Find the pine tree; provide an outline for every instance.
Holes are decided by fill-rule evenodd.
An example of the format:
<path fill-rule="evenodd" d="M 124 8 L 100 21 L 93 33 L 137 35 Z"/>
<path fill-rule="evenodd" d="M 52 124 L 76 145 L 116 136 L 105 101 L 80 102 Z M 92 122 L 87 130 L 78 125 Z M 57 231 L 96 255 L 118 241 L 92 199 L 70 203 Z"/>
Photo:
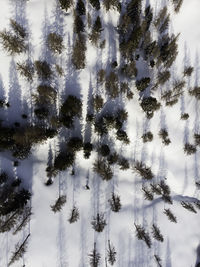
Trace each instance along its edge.
<path fill-rule="evenodd" d="M 158 195 L 161 195 L 162 194 L 162 190 L 160 186 L 155 184 L 151 184 L 150 183 L 152 192 Z"/>
<path fill-rule="evenodd" d="M 152 172 L 150 167 L 148 167 L 144 164 L 142 162 L 136 161 L 135 164 L 134 168 L 142 177 L 143 178 L 147 180 L 149 180 L 153 179 L 154 176 Z"/>
<path fill-rule="evenodd" d="M 152 244 L 149 233 L 145 231 L 144 227 L 141 226 L 141 225 L 134 223 L 136 230 L 136 235 L 139 240 L 143 240 L 149 248 L 150 248 Z"/>
<path fill-rule="evenodd" d="M 53 33 L 49 33 L 47 39 L 47 43 L 49 48 L 52 52 L 56 54 L 56 53 L 61 54 L 64 47 L 63 44 L 63 40 L 62 36 L 56 33 L 57 32 L 51 32 Z"/>
<path fill-rule="evenodd" d="M 170 209 L 164 209 L 164 214 L 166 214 L 168 218 L 171 222 L 177 223 L 177 220 L 175 216 L 171 211 Z"/>
<path fill-rule="evenodd" d="M 15 251 L 14 251 L 12 256 L 8 264 L 8 266 L 12 265 L 13 263 L 17 261 L 22 257 L 23 257 L 23 256 L 26 251 L 26 250 L 28 239 L 30 236 L 30 234 L 28 234 L 28 235 L 25 239 L 20 245 L 19 242 L 16 246 Z"/>
<path fill-rule="evenodd" d="M 102 27 L 101 20 L 99 16 L 97 16 L 97 18 L 94 23 L 93 25 L 91 35 L 90 33 L 89 38 L 94 45 L 97 45 L 98 40 L 99 42 L 101 31 L 103 30 Z"/>
<path fill-rule="evenodd" d="M 110 242 L 110 240 L 108 240 L 108 246 L 107 255 L 108 263 L 109 261 L 110 265 L 114 265 L 114 264 L 116 261 L 116 253 L 117 255 L 115 248 Z"/>
<path fill-rule="evenodd" d="M 93 217 L 93 219 L 91 223 L 94 230 L 98 232 L 102 232 L 104 228 L 106 225 L 106 221 L 104 217 L 104 214 L 102 213 L 97 213 L 97 216 L 95 217 Z"/>
<path fill-rule="evenodd" d="M 152 233 L 154 238 L 159 241 L 162 242 L 164 241 L 163 235 L 161 233 L 159 228 L 154 224 L 153 223 L 152 229 Z"/>
<path fill-rule="evenodd" d="M 72 57 L 72 61 L 76 69 L 84 69 L 85 67 L 85 52 L 87 48 L 86 47 L 86 42 L 85 37 L 81 34 L 79 34 L 77 39 L 76 39 L 75 43 L 73 47 Z"/>
<path fill-rule="evenodd" d="M 76 10 L 79 16 L 85 15 L 86 13 L 86 11 L 84 3 L 82 0 L 79 0 L 77 1 Z"/>
<path fill-rule="evenodd" d="M 25 210 L 24 208 L 23 212 L 20 217 L 21 220 L 17 222 L 19 223 L 15 225 L 15 228 L 13 234 L 17 234 L 20 231 L 27 225 L 31 218 L 32 212 L 32 211 L 31 207 L 25 207 Z"/>
<path fill-rule="evenodd" d="M 120 212 L 119 211 L 121 208 L 121 203 L 120 196 L 115 194 L 116 193 L 112 193 L 112 195 L 111 199 L 108 200 L 109 203 L 112 211 L 116 212 Z"/>
<path fill-rule="evenodd" d="M 71 211 L 71 213 L 69 219 L 68 218 L 69 223 L 73 223 L 77 221 L 79 218 L 79 211 L 77 207 L 75 206 L 74 206 Z"/>
<path fill-rule="evenodd" d="M 100 255 L 97 251 L 96 247 L 96 243 L 94 243 L 94 247 L 93 251 L 89 254 L 90 262 L 90 266 L 93 267 L 98 267 L 100 263 L 101 256 Z"/>
<path fill-rule="evenodd" d="M 33 80 L 34 72 L 35 72 L 33 64 L 29 62 L 23 62 L 21 63 L 17 63 L 17 70 L 19 71 L 20 75 L 26 78 L 27 80 L 27 81 L 31 82 Z"/>
<path fill-rule="evenodd" d="M 190 202 L 181 201 L 181 205 L 186 209 L 194 213 L 197 213 L 193 206 Z"/>
<path fill-rule="evenodd" d="M 142 189 L 143 193 L 144 191 L 144 196 L 146 200 L 152 201 L 154 198 L 153 194 L 147 187 L 143 186 Z"/>
<path fill-rule="evenodd" d="M 162 140 L 162 143 L 166 145 L 169 145 L 171 142 L 169 138 L 168 137 L 168 133 L 166 129 L 164 128 L 159 131 L 159 135 Z"/>
<path fill-rule="evenodd" d="M 153 136 L 152 132 L 149 131 L 145 133 L 142 135 L 142 138 L 144 143 L 149 142 L 151 142 L 153 140 Z"/>
<path fill-rule="evenodd" d="M 64 194 L 63 196 L 59 196 L 54 205 L 51 205 L 51 208 L 54 213 L 59 212 L 62 208 L 63 206 L 66 202 L 66 197 Z"/>
<path fill-rule="evenodd" d="M 99 0 L 89 0 L 90 4 L 95 8 L 97 9 L 95 10 L 99 10 L 100 8 L 100 4 Z"/>
<path fill-rule="evenodd" d="M 191 155 L 197 152 L 195 151 L 197 150 L 195 146 L 194 145 L 189 143 L 185 143 L 184 147 L 184 151 L 187 155 Z"/>
<path fill-rule="evenodd" d="M 104 180 L 108 181 L 108 180 L 112 179 L 113 175 L 113 173 L 110 166 L 107 162 L 108 161 L 106 161 L 102 159 L 97 159 L 94 164 L 93 169 L 96 173 L 98 173 L 100 177 Z"/>
<path fill-rule="evenodd" d="M 71 6 L 73 2 L 71 1 L 73 0 L 59 0 L 61 8 L 64 9 L 65 9 L 66 13 L 68 10 Z"/>

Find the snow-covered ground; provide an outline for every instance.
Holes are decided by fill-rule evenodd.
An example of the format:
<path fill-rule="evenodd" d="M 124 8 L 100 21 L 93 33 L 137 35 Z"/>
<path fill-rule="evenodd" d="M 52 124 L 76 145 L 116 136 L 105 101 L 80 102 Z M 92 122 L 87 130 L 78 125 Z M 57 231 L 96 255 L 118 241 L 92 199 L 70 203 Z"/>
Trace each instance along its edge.
<path fill-rule="evenodd" d="M 155 261 L 154 254 L 159 255 L 162 260 L 162 267 L 194 267 L 198 258 L 197 248 L 200 244 L 200 232 L 199 228 L 200 212 L 194 213 L 188 211 L 181 206 L 181 201 L 193 202 L 200 198 L 200 194 L 195 185 L 195 181 L 200 180 L 199 166 L 200 152 L 198 147 L 196 154 L 188 156 L 184 154 L 183 148 L 185 141 L 193 142 L 193 132 L 199 128 L 199 106 L 194 98 L 189 98 L 187 94 L 173 107 L 163 106 L 148 123 L 141 110 L 136 96 L 130 101 L 125 103 L 129 115 L 127 127 L 127 132 L 131 142 L 128 146 L 122 146 L 117 143 L 119 151 L 133 164 L 134 160 L 141 160 L 151 167 L 157 181 L 165 177 L 172 191 L 173 207 L 161 201 L 159 197 L 151 202 L 144 200 L 141 188 L 141 177 L 131 169 L 124 171 L 116 168 L 112 181 L 103 181 L 93 172 L 92 165 L 96 154 L 92 152 L 92 157 L 88 160 L 84 159 L 82 151 L 78 153 L 76 160 L 76 171 L 73 177 L 70 170 L 60 173 L 50 187 L 45 186 L 46 176 L 46 165 L 50 146 L 54 153 L 57 149 L 58 142 L 56 138 L 44 144 L 35 147 L 32 154 L 28 160 L 24 160 L 17 169 L 17 173 L 32 191 L 32 204 L 33 214 L 29 225 L 16 237 L 12 233 L 0 234 L 0 267 L 6 267 L 16 242 L 24 240 L 27 231 L 31 233 L 27 249 L 23 259 L 12 265 L 18 267 L 24 266 L 29 267 L 89 267 L 89 257 L 95 241 L 101 257 L 101 267 L 106 267 L 105 259 L 109 239 L 115 247 L 117 252 L 117 260 L 114 266 L 121 267 L 152 267 L 157 266 Z M 73 75 L 67 65 L 70 57 L 70 50 L 69 43 L 72 39 L 72 14 L 64 16 L 63 28 L 65 37 L 64 41 L 67 48 L 63 53 L 63 61 L 58 57 L 66 71 L 69 90 L 73 91 L 74 82 L 78 84 L 83 101 L 83 120 L 86 113 L 86 105 L 90 82 L 94 88 L 96 84 L 94 68 L 102 61 L 104 67 L 108 59 L 112 60 L 115 55 L 115 39 L 114 30 L 109 25 L 117 25 L 119 14 L 115 11 L 110 11 L 106 14 L 101 9 L 100 16 L 104 19 L 105 35 L 108 43 L 101 57 L 92 45 L 88 42 L 87 57 L 87 66 L 84 70 L 78 71 Z M 195 67 L 195 72 L 190 81 L 191 85 L 198 84 L 199 70 L 198 54 L 200 47 L 199 15 L 200 5 L 199 0 L 185 0 L 179 14 L 171 14 L 172 24 L 169 29 L 176 33 L 181 32 L 179 39 L 179 54 L 173 72 L 176 78 L 187 59 Z M 55 18 L 55 0 L 29 0 L 26 4 L 26 17 L 31 36 L 32 53 L 31 57 L 35 60 L 43 56 L 41 51 L 44 44 L 42 36 L 45 14 L 47 18 L 46 23 L 53 25 Z M 5 90 L 7 98 L 14 102 L 15 89 L 21 92 L 21 99 L 30 100 L 30 92 L 27 85 L 21 77 L 17 77 L 14 72 L 14 63 L 22 60 L 21 56 L 13 59 L 0 47 L 0 70 L 2 85 Z M 142 224 L 150 233 L 153 222 L 158 225 L 164 237 L 164 242 L 153 241 L 151 249 L 136 238 L 134 223 Z M 9 26 L 9 18 L 25 15 L 20 13 L 19 4 L 22 0 L 0 0 L 0 31 Z M 107 225 L 102 233 L 95 233 L 91 226 L 91 219 L 98 212 L 104 212 L 106 217 Z M 108 201 L 113 189 L 121 198 L 122 208 L 119 213 L 113 213 L 109 208 Z M 67 202 L 60 213 L 53 213 L 50 207 L 58 196 L 60 192 L 67 196 Z M 164 146 L 157 134 L 162 127 L 167 127 L 171 141 L 170 146 Z M 69 213 L 75 204 L 80 210 L 80 218 L 77 222 L 72 224 L 68 223 Z M 1 169 L 12 169 L 8 154 L 2 152 L 0 162 Z M 144 144 L 141 138 L 145 129 L 151 130 L 154 136 L 153 142 Z M 170 208 L 177 217 L 177 223 L 171 223 L 163 212 L 165 208 Z M 156 8 L 170 1 L 150 0 L 152 6 Z M 185 112 L 189 113 L 191 117 L 186 121 L 180 120 L 180 115 Z M 65 87 L 65 81 L 61 78 L 59 82 L 61 93 Z M 85 189 L 88 174 L 90 190 Z M 33 88 L 37 85 L 34 81 Z"/>

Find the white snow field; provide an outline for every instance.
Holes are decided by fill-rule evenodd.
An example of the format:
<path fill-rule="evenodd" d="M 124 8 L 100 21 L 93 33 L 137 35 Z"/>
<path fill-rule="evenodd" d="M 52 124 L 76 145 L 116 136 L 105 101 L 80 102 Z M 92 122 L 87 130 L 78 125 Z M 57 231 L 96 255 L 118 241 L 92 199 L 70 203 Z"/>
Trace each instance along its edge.
<path fill-rule="evenodd" d="M 196 153 L 191 155 L 186 155 L 183 150 L 185 142 L 194 143 L 193 133 L 200 131 L 200 117 L 199 102 L 188 94 L 187 89 L 195 85 L 199 85 L 199 80 L 200 18 L 199 14 L 200 6 L 200 0 L 185 0 L 178 14 L 174 13 L 170 0 L 144 0 L 143 5 L 150 3 L 156 15 L 165 4 L 169 7 L 171 21 L 168 31 L 176 33 L 180 32 L 178 54 L 176 61 L 171 68 L 172 74 L 171 80 L 165 86 L 170 88 L 172 81 L 178 79 L 184 66 L 191 64 L 194 68 L 194 72 L 186 84 L 184 93 L 173 107 L 163 105 L 154 115 L 151 121 L 147 119 L 139 104 L 139 95 L 136 89 L 132 100 L 123 99 L 123 103 L 129 114 L 126 129 L 131 144 L 125 145 L 115 139 L 107 138 L 117 151 L 129 160 L 130 168 L 124 171 L 115 166 L 113 179 L 104 182 L 93 170 L 93 164 L 98 154 L 93 151 L 89 159 L 83 158 L 83 150 L 77 153 L 75 163 L 75 174 L 71 176 L 72 168 L 58 174 L 51 186 L 46 186 L 47 175 L 46 170 L 50 150 L 55 158 L 62 137 L 56 137 L 33 147 L 31 155 L 26 160 L 21 160 L 18 168 L 12 165 L 13 158 L 9 152 L 0 152 L 0 169 L 21 178 L 26 187 L 32 192 L 31 204 L 33 213 L 29 223 L 18 235 L 13 235 L 12 231 L 5 233 L 0 233 L 0 267 L 7 267 L 17 242 L 23 242 L 29 232 L 30 234 L 25 255 L 10 266 L 18 267 L 90 267 L 89 256 L 95 244 L 100 255 L 100 267 L 112 266 L 107 261 L 108 240 L 114 245 L 116 252 L 116 261 L 113 266 L 120 267 L 154 267 L 159 266 L 154 257 L 159 254 L 161 267 L 195 267 L 200 260 L 198 249 L 200 245 L 200 211 L 196 208 L 197 213 L 191 212 L 181 206 L 181 201 L 193 203 L 200 199 L 200 192 L 195 183 L 200 181 L 200 150 L 198 146 Z M 119 45 L 116 29 L 119 19 L 119 12 L 113 10 L 105 11 L 102 6 L 99 12 L 102 21 L 107 46 L 102 50 L 98 49 L 87 40 L 86 67 L 81 70 L 75 70 L 71 62 L 72 45 L 74 37 L 73 32 L 73 11 L 71 7 L 68 13 L 61 11 L 54 0 L 0 0 L 0 31 L 9 27 L 10 18 L 23 23 L 29 31 L 30 54 L 11 56 L 0 45 L 0 94 L 4 93 L 11 106 L 7 121 L 12 122 L 18 121 L 22 123 L 21 113 L 31 111 L 31 99 L 38 82 L 36 78 L 30 83 L 26 82 L 19 74 L 16 69 L 16 63 L 29 58 L 33 61 L 40 59 L 58 63 L 64 68 L 64 76 L 56 78 L 53 82 L 58 88 L 60 102 L 65 92 L 81 97 L 83 102 L 83 111 L 81 123 L 81 129 L 82 137 L 86 136 L 87 127 L 86 116 L 88 99 L 92 92 L 98 91 L 106 100 L 106 95 L 102 88 L 97 86 L 96 71 L 114 60 L 120 60 Z M 160 196 L 155 196 L 153 201 L 145 200 L 142 188 L 144 182 L 140 175 L 133 171 L 133 165 L 136 160 L 141 161 L 151 168 L 155 176 L 154 181 L 158 183 L 163 179 L 170 187 L 173 205 L 163 202 Z M 63 34 L 65 50 L 61 54 L 49 59 L 45 44 L 45 35 L 53 29 Z M 91 219 L 99 212 L 104 212 L 107 225 L 101 233 L 95 232 L 91 224 Z M 151 249 L 143 241 L 137 239 L 134 223 L 142 225 L 150 234 L 152 242 Z M 111 210 L 108 201 L 113 191 L 120 196 L 122 206 L 120 211 L 116 213 Z M 66 195 L 67 201 L 60 212 L 54 213 L 50 207 L 60 195 Z M 77 222 L 71 224 L 67 221 L 74 204 L 79 209 L 80 217 Z M 167 128 L 171 142 L 168 146 L 163 144 L 158 134 L 161 128 Z M 163 243 L 152 238 L 152 223 L 158 226 L 164 238 Z M 150 130 L 154 137 L 152 142 L 143 143 L 141 136 L 146 130 Z M 170 222 L 163 211 L 169 208 L 177 218 L 177 223 Z M 92 17 L 95 13 L 88 1 L 84 1 L 87 11 Z M 122 99 L 107 104 L 115 110 Z M 189 114 L 189 120 L 179 119 L 184 112 Z M 162 93 L 158 90 L 153 93 L 160 99 Z M 93 133 L 92 141 L 97 142 L 97 137 Z M 86 190 L 85 185 L 89 182 L 90 190 Z M 61 104 L 58 100 L 58 109 Z"/>

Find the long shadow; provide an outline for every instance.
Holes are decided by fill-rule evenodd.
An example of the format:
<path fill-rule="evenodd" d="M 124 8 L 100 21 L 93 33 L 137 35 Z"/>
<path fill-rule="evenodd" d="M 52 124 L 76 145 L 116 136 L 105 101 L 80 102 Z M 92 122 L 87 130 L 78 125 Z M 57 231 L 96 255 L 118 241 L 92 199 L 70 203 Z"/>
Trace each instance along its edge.
<path fill-rule="evenodd" d="M 59 217 L 59 227 L 57 237 L 58 251 L 58 266 L 61 267 L 68 267 L 67 256 L 66 241 L 65 224 L 64 219 L 63 221 L 63 216 L 62 212 L 60 212 Z"/>
<path fill-rule="evenodd" d="M 199 244 L 196 250 L 197 257 L 195 267 L 200 267 L 200 244 Z"/>
<path fill-rule="evenodd" d="M 166 253 L 165 260 L 165 267 L 172 267 L 171 258 L 171 253 L 170 242 L 168 238 L 167 243 Z"/>

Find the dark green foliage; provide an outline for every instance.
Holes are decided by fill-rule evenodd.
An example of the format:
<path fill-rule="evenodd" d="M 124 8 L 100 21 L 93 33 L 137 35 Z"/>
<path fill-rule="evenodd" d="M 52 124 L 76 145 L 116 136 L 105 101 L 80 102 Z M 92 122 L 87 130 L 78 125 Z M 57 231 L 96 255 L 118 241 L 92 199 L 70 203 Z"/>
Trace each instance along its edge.
<path fill-rule="evenodd" d="M 47 43 L 50 50 L 55 53 L 61 54 L 64 47 L 63 44 L 63 40 L 62 36 L 58 34 L 55 32 L 51 33 L 49 33 L 47 39 Z"/>
<path fill-rule="evenodd" d="M 159 60 L 163 63 L 166 68 L 170 68 L 173 63 L 175 60 L 178 54 L 178 47 L 177 42 L 179 35 L 175 36 L 173 34 L 169 37 L 168 35 L 164 35 L 161 41 L 160 42 L 159 47 L 160 45 L 160 53 Z"/>
<path fill-rule="evenodd" d="M 137 76 L 138 70 L 137 72 L 136 64 L 134 60 L 130 61 L 132 62 L 123 65 L 121 69 L 122 74 L 126 75 L 129 79 L 131 79 Z"/>
<path fill-rule="evenodd" d="M 184 73 L 183 71 L 184 76 L 190 77 L 192 75 L 194 68 L 191 66 L 186 67 L 184 69 Z"/>
<path fill-rule="evenodd" d="M 188 113 L 185 113 L 181 114 L 181 119 L 183 120 L 187 120 L 189 118 L 189 114 Z"/>
<path fill-rule="evenodd" d="M 79 16 L 85 15 L 86 13 L 86 11 L 84 3 L 82 0 L 79 0 L 77 1 L 76 10 Z"/>
<path fill-rule="evenodd" d="M 85 26 L 82 19 L 79 15 L 75 13 L 74 16 L 74 32 L 78 34 L 80 34 L 80 33 L 85 31 Z"/>
<path fill-rule="evenodd" d="M 0 185 L 5 183 L 7 181 L 8 177 L 7 173 L 3 172 L 1 173 L 0 174 Z"/>
<path fill-rule="evenodd" d="M 56 100 L 57 92 L 56 93 L 55 89 L 48 85 L 42 85 L 44 84 L 37 86 L 37 95 L 34 95 L 35 104 L 38 105 L 45 105 L 45 108 L 51 104 L 55 104 Z"/>
<path fill-rule="evenodd" d="M 141 0 L 131 0 L 127 6 L 126 10 L 128 15 L 129 16 L 134 27 L 137 27 L 140 23 L 140 17 L 142 5 Z"/>
<path fill-rule="evenodd" d="M 110 265 L 113 266 L 116 261 L 116 255 L 117 253 L 114 246 L 112 245 L 111 244 L 109 239 L 108 241 L 108 245 L 107 254 L 107 258 Z"/>
<path fill-rule="evenodd" d="M 143 178 L 147 180 L 149 180 L 153 179 L 154 176 L 152 172 L 150 167 L 148 167 L 144 164 L 142 162 L 136 161 L 135 164 L 134 168 L 142 177 Z"/>
<path fill-rule="evenodd" d="M 101 9 L 100 8 L 100 4 L 99 0 L 89 0 L 90 4 L 97 10 Z"/>
<path fill-rule="evenodd" d="M 45 107 L 39 107 L 41 108 L 36 108 L 34 111 L 35 115 L 38 119 L 42 120 L 47 118 L 49 114 L 49 109 Z"/>
<path fill-rule="evenodd" d="M 103 231 L 105 226 L 106 226 L 106 221 L 104 217 L 104 214 L 102 213 L 97 213 L 97 216 L 95 217 L 93 217 L 93 219 L 91 223 L 93 228 L 96 232 L 101 232 Z"/>
<path fill-rule="evenodd" d="M 83 142 L 81 138 L 77 137 L 73 137 L 71 138 L 70 138 L 67 144 L 67 148 L 70 153 L 74 153 L 82 149 L 83 145 Z"/>
<path fill-rule="evenodd" d="M 111 71 L 109 75 L 106 77 L 106 81 L 105 86 L 107 94 L 112 98 L 115 98 L 119 96 L 119 86 L 118 82 L 119 83 L 117 74 L 115 72 Z"/>
<path fill-rule="evenodd" d="M 163 130 L 162 128 L 159 132 L 159 136 L 162 140 L 162 143 L 166 145 L 169 145 L 171 142 L 169 138 L 168 139 L 168 134 L 167 130 L 163 128 Z"/>
<path fill-rule="evenodd" d="M 193 144 L 187 143 L 184 145 L 184 151 L 187 155 L 191 155 L 197 152 L 195 151 L 197 150 L 195 146 Z"/>
<path fill-rule="evenodd" d="M 73 47 L 72 57 L 72 61 L 76 69 L 84 69 L 85 67 L 85 57 L 86 45 L 86 41 L 84 36 L 80 34 L 79 34 L 77 38 Z"/>
<path fill-rule="evenodd" d="M 147 115 L 148 116 L 149 116 L 153 115 L 154 111 L 158 110 L 160 107 L 160 103 L 158 103 L 156 98 L 152 97 L 145 97 L 147 98 L 143 98 L 141 104 L 141 106 L 144 111 Z"/>
<path fill-rule="evenodd" d="M 119 212 L 120 208 L 121 210 L 121 205 L 120 196 L 113 193 L 112 194 L 111 200 L 110 198 L 108 201 L 109 203 L 112 211 L 115 212 Z"/>
<path fill-rule="evenodd" d="M 54 163 L 54 167 L 56 170 L 63 171 L 65 170 L 73 165 L 75 159 L 75 155 L 73 153 L 69 152 L 60 152 L 56 157 Z"/>
<path fill-rule="evenodd" d="M 33 64 L 25 62 L 21 62 L 23 63 L 17 63 L 17 70 L 19 71 L 20 75 L 24 77 L 30 82 L 33 80 L 34 71 L 34 67 Z"/>
<path fill-rule="evenodd" d="M 100 255 L 97 251 L 96 247 L 96 243 L 94 243 L 94 247 L 93 251 L 89 254 L 90 262 L 90 266 L 93 267 L 98 267 L 100 263 L 101 256 Z"/>
<path fill-rule="evenodd" d="M 151 188 L 152 192 L 158 195 L 161 195 L 162 193 L 162 188 L 158 185 L 154 184 L 150 184 L 151 186 Z"/>
<path fill-rule="evenodd" d="M 177 220 L 175 216 L 171 211 L 170 209 L 164 209 L 164 214 L 166 214 L 168 218 L 171 222 L 177 223 Z"/>
<path fill-rule="evenodd" d="M 66 202 L 66 197 L 64 194 L 63 196 L 59 196 L 54 205 L 51 205 L 51 208 L 54 213 L 59 212 L 62 208 L 63 206 Z"/>
<path fill-rule="evenodd" d="M 158 82 L 161 86 L 162 85 L 168 81 L 170 77 L 171 76 L 170 71 L 166 70 L 167 71 L 160 72 L 159 71 L 158 76 L 157 80 L 158 78 Z"/>
<path fill-rule="evenodd" d="M 181 205 L 186 209 L 194 213 L 197 213 L 193 206 L 190 202 L 181 201 Z"/>
<path fill-rule="evenodd" d="M 10 24 L 12 29 L 16 35 L 17 36 L 22 38 L 23 40 L 27 35 L 25 28 L 14 20 L 12 19 L 10 19 Z"/>
<path fill-rule="evenodd" d="M 168 13 L 167 6 L 164 6 L 160 11 L 154 23 L 154 24 L 160 33 L 161 34 L 167 30 L 169 26 L 170 18 Z"/>
<path fill-rule="evenodd" d="M 200 134 L 195 133 L 194 135 L 195 143 L 196 145 L 200 145 Z"/>
<path fill-rule="evenodd" d="M 103 30 L 102 27 L 101 20 L 99 16 L 97 16 L 97 19 L 95 21 L 93 25 L 91 35 L 90 33 L 89 38 L 93 44 L 97 45 L 97 43 L 100 37 L 101 31 Z"/>
<path fill-rule="evenodd" d="M 94 164 L 93 169 L 102 179 L 107 181 L 111 179 L 112 179 L 113 175 L 113 173 L 110 166 L 109 165 L 106 160 L 102 159 L 97 159 Z"/>
<path fill-rule="evenodd" d="M 163 242 L 164 240 L 163 235 L 161 233 L 159 228 L 154 224 L 152 226 L 152 233 L 154 238 L 158 241 Z"/>
<path fill-rule="evenodd" d="M 196 86 L 194 88 L 189 90 L 189 94 L 193 96 L 198 100 L 200 100 L 200 87 Z"/>
<path fill-rule="evenodd" d="M 93 100 L 93 106 L 95 110 L 95 111 L 99 112 L 102 108 L 104 104 L 104 102 L 103 98 L 99 95 L 96 95 L 94 96 L 92 102 Z"/>
<path fill-rule="evenodd" d="M 125 143 L 125 144 L 129 144 L 130 142 L 130 141 L 127 134 L 124 130 L 120 129 L 119 129 L 116 134 L 117 135 L 117 139 Z"/>
<path fill-rule="evenodd" d="M 75 116 L 80 117 L 82 112 L 82 104 L 81 100 L 76 97 L 77 96 L 69 95 L 63 104 L 62 103 L 61 110 L 61 121 L 65 127 L 69 128 L 72 127 L 74 118 Z"/>
<path fill-rule="evenodd" d="M 68 218 L 69 223 L 73 223 L 77 221 L 79 218 L 79 211 L 77 207 L 75 206 L 74 206 L 71 211 L 71 213 L 69 219 Z"/>
<path fill-rule="evenodd" d="M 104 136 L 103 135 L 108 133 L 108 130 L 106 125 L 102 117 L 97 119 L 96 120 L 94 124 L 95 128 L 95 132 L 97 132 L 100 136 Z"/>
<path fill-rule="evenodd" d="M 101 146 L 99 150 L 100 154 L 104 157 L 108 156 L 110 153 L 110 149 L 108 145 L 104 144 L 102 145 Z"/>
<path fill-rule="evenodd" d="M 149 77 L 144 77 L 146 78 L 143 78 L 139 80 L 136 81 L 136 84 L 137 90 L 142 92 L 143 91 L 149 86 L 150 82 L 151 81 Z"/>
<path fill-rule="evenodd" d="M 105 7 L 106 11 L 108 11 L 112 8 L 114 9 L 116 8 L 119 13 L 121 9 L 121 5 L 119 1 L 120 0 L 103 0 L 103 6 Z"/>
<path fill-rule="evenodd" d="M 153 11 L 150 5 L 146 7 L 145 10 L 145 20 L 146 24 L 145 31 L 148 31 L 152 21 L 153 17 Z"/>
<path fill-rule="evenodd" d="M 108 156 L 108 163 L 111 165 L 117 163 L 119 156 L 116 152 L 113 153 Z"/>
<path fill-rule="evenodd" d="M 38 60 L 36 61 L 35 62 L 35 66 L 37 74 L 39 77 L 39 78 L 47 80 L 51 78 L 52 74 L 52 71 L 49 64 L 45 61 L 42 61 Z"/>
<path fill-rule="evenodd" d="M 149 233 L 145 231 L 144 227 L 141 226 L 141 225 L 134 223 L 136 230 L 136 235 L 139 240 L 143 240 L 150 249 L 152 244 Z"/>
<path fill-rule="evenodd" d="M 26 251 L 27 243 L 28 239 L 30 236 L 30 234 L 28 234 L 28 235 L 25 239 L 21 244 L 18 243 L 15 248 L 15 251 L 14 251 L 12 256 L 8 264 L 8 266 L 12 265 L 13 263 L 17 261 L 21 258 L 22 258 L 24 254 Z"/>
<path fill-rule="evenodd" d="M 73 0 L 59 0 L 60 5 L 63 10 L 64 8 L 67 13 L 68 10 L 71 6 L 73 2 L 71 1 Z"/>
<path fill-rule="evenodd" d="M 88 142 L 86 143 L 84 143 L 83 148 L 84 152 L 84 156 L 87 160 L 90 156 L 91 154 L 92 149 L 93 151 L 93 147 L 92 143 Z"/>
<path fill-rule="evenodd" d="M 145 133 L 142 135 L 142 138 L 144 143 L 147 142 L 151 142 L 153 140 L 153 136 L 152 132 L 149 131 Z"/>
<path fill-rule="evenodd" d="M 142 189 L 143 193 L 144 191 L 144 196 L 146 200 L 152 201 L 154 198 L 153 194 L 147 187 L 143 186 Z"/>
<path fill-rule="evenodd" d="M 121 170 L 125 170 L 129 169 L 130 165 L 129 166 L 129 161 L 125 158 L 121 156 L 121 157 L 118 158 L 118 163 L 120 167 Z"/>

